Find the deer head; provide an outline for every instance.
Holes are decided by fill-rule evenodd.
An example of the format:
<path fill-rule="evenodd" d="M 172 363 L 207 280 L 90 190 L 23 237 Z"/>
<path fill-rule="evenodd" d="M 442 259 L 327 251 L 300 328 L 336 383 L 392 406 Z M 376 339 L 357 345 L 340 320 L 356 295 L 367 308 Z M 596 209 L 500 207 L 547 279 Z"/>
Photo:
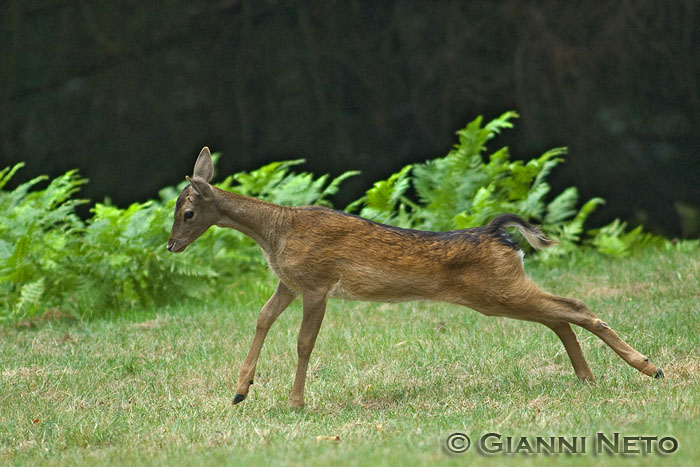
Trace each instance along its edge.
<path fill-rule="evenodd" d="M 214 199 L 215 195 L 214 189 L 209 183 L 213 176 L 213 165 L 210 152 L 208 147 L 204 147 L 196 160 L 192 178 L 186 177 L 190 184 L 182 190 L 176 202 L 174 216 L 174 221 L 170 237 L 167 244 L 167 248 L 170 252 L 177 253 L 184 251 L 186 247 L 200 236 L 211 226 L 215 224 L 218 217 L 218 213 Z"/>

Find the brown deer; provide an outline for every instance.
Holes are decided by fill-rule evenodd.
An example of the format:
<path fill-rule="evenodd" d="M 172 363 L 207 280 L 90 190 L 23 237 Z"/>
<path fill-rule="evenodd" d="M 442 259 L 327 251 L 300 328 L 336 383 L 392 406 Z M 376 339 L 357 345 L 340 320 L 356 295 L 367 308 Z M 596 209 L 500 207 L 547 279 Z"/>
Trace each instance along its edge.
<path fill-rule="evenodd" d="M 504 228 L 515 227 L 534 248 L 545 248 L 556 244 L 538 229 L 516 215 L 508 214 L 497 217 L 486 226 L 446 232 L 417 231 L 384 225 L 356 216 L 322 207 L 285 207 L 221 190 L 212 186 L 213 166 L 209 149 L 205 146 L 196 161 L 192 178 L 186 177 L 190 184 L 180 194 L 176 202 L 172 232 L 166 248 L 173 253 L 181 252 L 212 225 L 236 229 L 251 237 L 261 248 L 270 267 L 279 279 L 275 292 L 263 307 L 258 318 L 253 342 L 240 371 L 234 403 L 245 400 L 252 383 L 263 342 L 273 322 L 300 293 L 303 301 L 303 316 L 298 338 L 298 364 L 290 399 L 291 406 L 302 406 L 308 364 L 324 315 L 328 298 L 391 302 L 430 300 L 460 304 L 489 316 L 500 316 L 541 323 L 553 330 L 563 343 L 578 378 L 589 381 L 594 379 L 570 324 L 581 326 L 599 337 L 630 365 L 646 375 L 662 378 L 664 373 L 643 355 L 625 342 L 581 301 L 557 296 L 543 291 L 524 274 L 521 251 Z"/>

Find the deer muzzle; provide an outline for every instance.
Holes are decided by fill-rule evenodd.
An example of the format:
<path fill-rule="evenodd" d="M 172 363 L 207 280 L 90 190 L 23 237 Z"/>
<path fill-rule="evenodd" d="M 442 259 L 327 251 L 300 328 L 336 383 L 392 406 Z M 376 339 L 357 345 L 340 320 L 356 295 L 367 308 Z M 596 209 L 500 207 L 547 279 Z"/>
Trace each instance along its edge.
<path fill-rule="evenodd" d="M 187 245 L 183 244 L 184 243 L 175 239 L 172 238 L 168 240 L 167 246 L 167 250 L 173 253 L 178 253 L 184 251 Z"/>

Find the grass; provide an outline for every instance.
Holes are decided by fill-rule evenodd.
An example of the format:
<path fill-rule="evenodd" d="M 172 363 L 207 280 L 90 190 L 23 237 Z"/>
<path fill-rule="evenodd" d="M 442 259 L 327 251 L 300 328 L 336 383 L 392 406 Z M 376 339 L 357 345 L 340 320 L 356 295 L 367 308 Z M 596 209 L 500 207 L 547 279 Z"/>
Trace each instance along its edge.
<path fill-rule="evenodd" d="M 601 461 L 625 465 L 697 465 L 700 460 L 697 428 L 700 421 L 700 374 L 698 326 L 700 322 L 700 259 L 696 253 L 646 251 L 626 260 L 611 260 L 597 256 L 555 266 L 528 264 L 528 272 L 548 291 L 582 299 L 624 339 L 665 370 L 666 380 L 653 380 L 630 367 L 593 335 L 577 328 L 584 352 L 598 381 L 593 385 L 579 382 L 557 337 L 542 325 L 487 317 L 456 306 L 428 303 L 394 305 L 331 301 L 311 362 L 304 410 L 293 410 L 286 405 L 296 362 L 296 337 L 301 311 L 298 299 L 279 319 L 268 336 L 250 395 L 241 405 L 231 404 L 239 367 L 250 343 L 258 310 L 274 287 L 273 277 L 232 290 L 230 297 L 199 304 L 128 312 L 116 317 L 80 322 L 57 320 L 0 329 L 0 462 L 18 465 L 128 464 L 145 465 L 330 465 L 415 465 L 439 463 L 447 465 L 529 465 L 550 464 L 596 465 Z M 595 432 L 675 437 L 680 448 L 672 455 L 536 455 L 482 456 L 473 447 L 479 437 L 491 431 L 507 436 L 593 436 Z M 472 448 L 461 456 L 449 455 L 443 447 L 448 434 L 459 431 L 471 436 Z"/>

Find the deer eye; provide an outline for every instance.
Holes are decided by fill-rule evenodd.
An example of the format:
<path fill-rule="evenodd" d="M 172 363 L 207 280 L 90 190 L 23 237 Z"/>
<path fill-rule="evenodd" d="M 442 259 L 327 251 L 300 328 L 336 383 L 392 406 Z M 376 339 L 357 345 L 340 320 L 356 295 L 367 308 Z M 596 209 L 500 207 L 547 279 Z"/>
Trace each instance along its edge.
<path fill-rule="evenodd" d="M 184 219 L 186 220 L 190 219 L 194 216 L 194 212 L 192 211 L 186 211 L 184 214 Z"/>

